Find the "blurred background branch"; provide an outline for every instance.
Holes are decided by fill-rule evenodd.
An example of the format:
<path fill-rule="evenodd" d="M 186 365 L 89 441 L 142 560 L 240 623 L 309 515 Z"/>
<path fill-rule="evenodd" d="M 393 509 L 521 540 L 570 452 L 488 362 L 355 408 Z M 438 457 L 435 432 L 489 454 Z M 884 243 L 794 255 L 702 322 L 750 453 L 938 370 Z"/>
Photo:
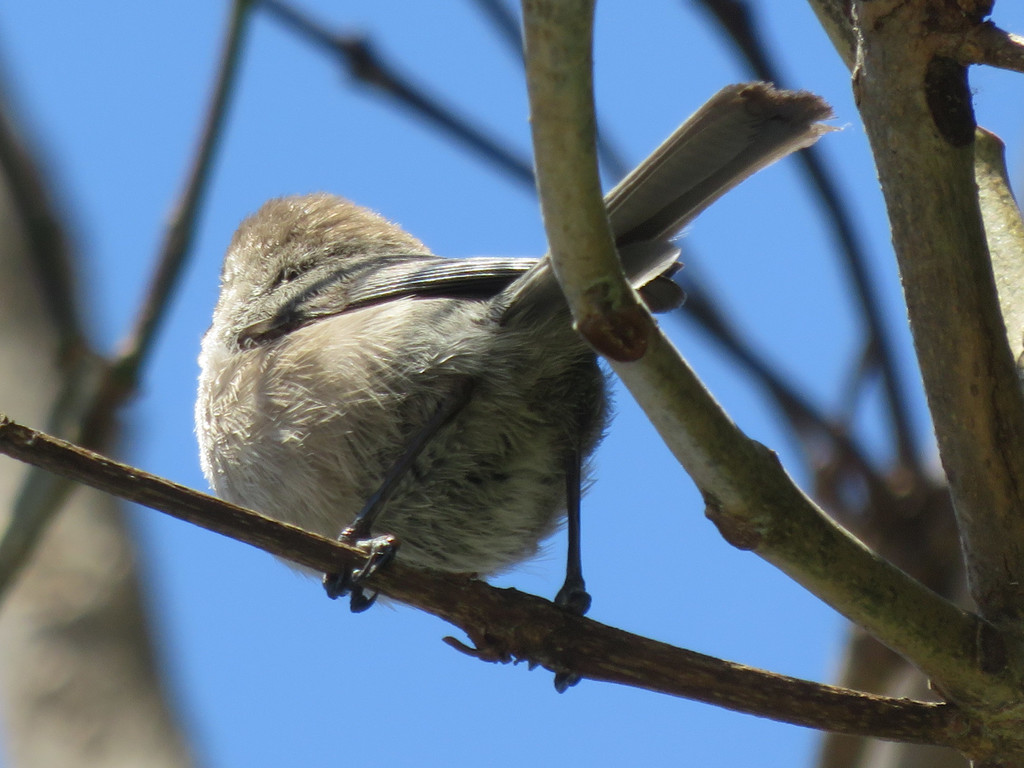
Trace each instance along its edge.
<path fill-rule="evenodd" d="M 5 720 L 7 766 L 137 766 L 171 768 L 192 765 L 190 751 L 172 707 L 156 660 L 147 605 L 139 581 L 137 550 L 118 501 L 107 495 L 74 485 L 24 465 L 4 461 L 0 466 L 0 508 L 9 531 L 14 513 L 62 510 L 53 526 L 35 528 L 25 554 L 32 558 L 7 596 L 0 617 L 0 694 Z M 61 407 L 70 387 L 92 384 L 88 373 L 96 355 L 86 343 L 76 277 L 78 260 L 53 201 L 49 180 L 19 132 L 10 100 L 0 99 L 0 304 L 0 398 L 8 412 L 31 422 L 45 423 L 55 401 Z M 62 486 L 58 508 L 55 486 Z"/>

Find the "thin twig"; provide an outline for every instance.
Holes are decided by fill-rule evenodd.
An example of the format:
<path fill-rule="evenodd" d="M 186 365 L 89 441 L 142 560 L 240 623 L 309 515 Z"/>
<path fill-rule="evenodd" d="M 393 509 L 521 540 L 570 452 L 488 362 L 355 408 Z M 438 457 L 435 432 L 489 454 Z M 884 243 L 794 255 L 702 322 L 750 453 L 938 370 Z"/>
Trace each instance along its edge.
<path fill-rule="evenodd" d="M 402 565 L 400 560 L 374 574 L 369 585 L 375 590 L 444 619 L 462 629 L 476 645 L 472 649 L 454 640 L 449 643 L 486 661 L 528 661 L 555 670 L 571 669 L 590 679 L 619 683 L 692 699 L 803 726 L 902 741 L 958 745 L 967 737 L 959 711 L 952 706 L 876 696 L 766 672 L 653 641 L 564 611 L 548 601 L 510 589 L 499 589 L 468 577 L 421 570 Z M 18 424 L 0 415 L 0 452 L 17 459 L 251 545 L 314 570 L 333 571 L 364 556 L 360 550 L 271 519 L 115 461 Z"/>

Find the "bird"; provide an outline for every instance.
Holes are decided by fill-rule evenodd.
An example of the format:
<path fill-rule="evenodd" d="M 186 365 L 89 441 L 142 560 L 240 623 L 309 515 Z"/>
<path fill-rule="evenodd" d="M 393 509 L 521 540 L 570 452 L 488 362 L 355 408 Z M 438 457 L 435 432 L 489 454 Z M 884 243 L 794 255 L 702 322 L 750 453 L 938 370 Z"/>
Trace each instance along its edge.
<path fill-rule="evenodd" d="M 590 607 L 580 556 L 580 495 L 589 475 L 588 462 L 608 424 L 607 380 L 593 352 L 576 332 L 548 258 L 444 258 L 379 214 L 334 194 L 318 193 L 273 198 L 241 223 L 226 252 L 212 324 L 202 339 L 195 419 L 203 472 L 217 495 L 307 530 L 359 544 L 368 555 L 365 565 L 324 578 L 331 597 L 350 593 L 352 611 L 366 610 L 377 595 L 363 591 L 366 578 L 395 555 L 409 565 L 486 577 L 525 560 L 568 518 L 567 576 L 555 602 L 580 615 Z M 808 92 L 779 90 L 767 83 L 744 83 L 722 88 L 606 196 L 606 209 L 626 276 L 655 311 L 673 307 L 683 295 L 670 276 L 680 267 L 673 238 L 713 201 L 757 170 L 818 140 L 832 111 L 822 99 Z"/>

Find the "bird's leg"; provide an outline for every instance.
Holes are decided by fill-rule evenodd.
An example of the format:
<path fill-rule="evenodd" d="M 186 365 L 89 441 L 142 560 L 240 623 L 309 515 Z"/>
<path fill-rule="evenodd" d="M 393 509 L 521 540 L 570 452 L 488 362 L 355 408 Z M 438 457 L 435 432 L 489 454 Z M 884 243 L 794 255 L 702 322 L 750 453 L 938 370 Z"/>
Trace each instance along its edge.
<path fill-rule="evenodd" d="M 402 453 L 386 472 L 381 483 L 349 526 L 340 533 L 339 540 L 365 551 L 367 560 L 359 567 L 324 575 L 323 583 L 328 596 L 334 599 L 349 593 L 351 612 L 363 612 L 376 601 L 377 593 L 367 596 L 362 586 L 364 581 L 393 558 L 399 544 L 398 540 L 388 534 L 373 536 L 371 530 L 393 495 L 400 482 L 431 439 L 467 405 L 471 398 L 472 380 L 465 378 L 458 380 L 456 385 L 441 402 L 428 421 L 412 434 Z"/>
<path fill-rule="evenodd" d="M 580 451 L 575 450 L 567 457 L 566 464 L 567 533 L 568 545 L 565 580 L 555 599 L 556 605 L 582 616 L 590 609 L 591 597 L 587 591 L 582 573 L 581 548 L 581 504 L 582 456 Z M 573 671 L 563 670 L 555 673 L 554 686 L 560 694 L 580 681 L 580 676 Z"/>
<path fill-rule="evenodd" d="M 589 610 L 591 603 L 591 596 L 587 593 L 582 573 L 581 552 L 581 464 L 582 458 L 580 452 L 574 450 L 568 457 L 566 461 L 567 536 L 568 542 L 565 580 L 555 599 L 556 604 L 579 615 L 583 615 Z"/>

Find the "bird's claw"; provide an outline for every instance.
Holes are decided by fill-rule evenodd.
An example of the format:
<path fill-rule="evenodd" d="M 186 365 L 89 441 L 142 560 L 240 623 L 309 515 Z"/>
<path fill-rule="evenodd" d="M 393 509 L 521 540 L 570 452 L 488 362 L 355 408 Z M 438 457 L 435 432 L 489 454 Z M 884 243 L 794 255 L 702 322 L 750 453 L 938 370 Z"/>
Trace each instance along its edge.
<path fill-rule="evenodd" d="M 557 692 L 561 694 L 570 688 L 578 684 L 582 678 L 578 673 L 566 671 L 560 671 L 555 673 L 554 680 L 554 686 Z"/>
<path fill-rule="evenodd" d="M 592 599 L 586 589 L 582 579 L 572 580 L 567 579 L 557 594 L 554 601 L 556 605 L 570 612 L 580 616 L 585 615 L 590 608 Z"/>
<path fill-rule="evenodd" d="M 331 599 L 336 599 L 345 595 L 350 595 L 350 610 L 354 613 L 363 612 L 373 605 L 377 597 L 377 593 L 373 592 L 368 595 L 363 587 L 363 582 L 393 559 L 398 548 L 398 541 L 391 534 L 365 538 L 359 536 L 355 530 L 348 528 L 339 536 L 339 540 L 357 548 L 365 554 L 365 559 L 360 566 L 337 572 L 327 573 L 323 576 L 324 589 Z"/>

